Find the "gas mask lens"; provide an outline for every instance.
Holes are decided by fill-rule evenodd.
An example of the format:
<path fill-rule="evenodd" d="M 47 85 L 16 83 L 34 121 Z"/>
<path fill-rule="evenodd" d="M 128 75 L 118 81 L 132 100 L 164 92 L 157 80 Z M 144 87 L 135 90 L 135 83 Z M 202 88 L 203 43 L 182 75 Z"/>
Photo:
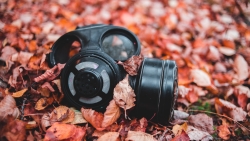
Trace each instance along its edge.
<path fill-rule="evenodd" d="M 134 56 L 135 49 L 134 45 L 132 41 L 126 37 L 122 35 L 116 34 L 112 35 L 110 35 L 104 38 L 102 42 L 102 47 L 103 51 L 114 59 L 117 60 L 126 60 L 132 56 L 133 54 Z"/>

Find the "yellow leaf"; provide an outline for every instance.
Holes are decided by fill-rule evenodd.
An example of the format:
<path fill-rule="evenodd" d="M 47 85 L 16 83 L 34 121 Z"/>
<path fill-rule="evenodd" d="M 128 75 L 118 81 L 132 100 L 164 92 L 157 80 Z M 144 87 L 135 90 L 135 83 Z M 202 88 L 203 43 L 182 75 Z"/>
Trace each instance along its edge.
<path fill-rule="evenodd" d="M 187 128 L 188 126 L 186 122 L 181 125 L 178 125 L 178 124 L 174 126 L 172 130 L 175 135 L 180 135 L 182 131 L 182 130 L 186 132 L 187 130 Z"/>
<path fill-rule="evenodd" d="M 13 97 L 15 98 L 19 98 L 19 97 L 23 96 L 23 95 L 28 89 L 26 87 L 25 89 L 18 91 L 12 94 Z"/>

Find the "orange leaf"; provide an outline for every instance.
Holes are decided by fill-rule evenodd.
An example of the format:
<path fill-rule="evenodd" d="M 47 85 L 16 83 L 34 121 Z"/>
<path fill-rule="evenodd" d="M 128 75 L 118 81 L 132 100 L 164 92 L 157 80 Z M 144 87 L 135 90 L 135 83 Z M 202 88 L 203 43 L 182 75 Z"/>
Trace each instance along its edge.
<path fill-rule="evenodd" d="M 217 127 L 217 130 L 220 132 L 218 134 L 220 138 L 225 139 L 223 140 L 228 140 L 230 138 L 231 132 L 229 130 L 227 125 L 221 125 Z"/>
<path fill-rule="evenodd" d="M 84 118 L 85 119 L 93 126 L 98 130 L 103 130 L 105 129 L 101 127 L 104 117 L 105 116 L 101 113 L 95 111 L 91 109 L 87 109 L 81 108 L 82 115 Z"/>
<path fill-rule="evenodd" d="M 16 98 L 23 96 L 23 95 L 28 89 L 26 87 L 25 89 L 18 91 L 12 94 L 13 97 Z"/>
<path fill-rule="evenodd" d="M 61 140 L 76 141 L 81 141 L 85 135 L 86 133 L 86 129 L 81 127 L 77 127 L 74 125 L 67 124 L 55 122 L 46 132 L 46 134 L 44 138 L 44 141 L 57 141 Z"/>
<path fill-rule="evenodd" d="M 31 40 L 29 44 L 29 47 L 28 48 L 30 52 L 32 52 L 36 51 L 38 46 L 37 47 L 37 43 L 36 40 Z"/>
<path fill-rule="evenodd" d="M 181 134 L 174 137 L 171 141 L 189 141 L 190 139 L 186 132 L 182 130 Z"/>
<path fill-rule="evenodd" d="M 121 114 L 120 107 L 116 105 L 115 101 L 113 100 L 111 101 L 110 102 L 107 108 L 106 109 L 105 113 L 104 114 L 104 118 L 102 123 L 102 127 L 104 127 L 104 128 L 112 124 L 119 118 Z"/>
<path fill-rule="evenodd" d="M 97 139 L 97 141 L 120 141 L 119 134 L 118 132 L 108 132 L 106 133 Z"/>

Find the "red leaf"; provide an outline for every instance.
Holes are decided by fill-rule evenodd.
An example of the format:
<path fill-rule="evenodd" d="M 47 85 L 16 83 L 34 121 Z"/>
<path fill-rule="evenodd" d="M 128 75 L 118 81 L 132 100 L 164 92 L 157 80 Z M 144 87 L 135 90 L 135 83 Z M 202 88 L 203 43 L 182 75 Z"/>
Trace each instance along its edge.
<path fill-rule="evenodd" d="M 135 55 L 133 56 L 124 62 L 119 61 L 118 64 L 122 65 L 127 72 L 128 73 L 132 76 L 137 75 L 137 73 L 143 60 L 143 56 L 142 55 L 136 56 Z"/>

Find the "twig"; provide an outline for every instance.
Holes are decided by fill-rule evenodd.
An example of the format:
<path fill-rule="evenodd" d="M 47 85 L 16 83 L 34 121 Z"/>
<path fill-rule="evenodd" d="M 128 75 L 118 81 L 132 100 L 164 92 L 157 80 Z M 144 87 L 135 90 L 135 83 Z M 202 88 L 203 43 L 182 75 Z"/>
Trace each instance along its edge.
<path fill-rule="evenodd" d="M 21 120 L 24 120 L 24 112 L 25 104 L 27 100 L 27 98 L 24 98 L 23 101 L 21 109 Z"/>
<path fill-rule="evenodd" d="M 240 126 L 245 128 L 246 129 L 250 132 L 250 129 L 249 129 L 245 126 L 231 118 L 225 115 L 223 115 L 213 112 L 208 111 L 196 110 L 189 110 L 187 111 L 200 112 L 207 113 L 216 115 L 222 117 L 226 118 L 233 121 Z"/>

